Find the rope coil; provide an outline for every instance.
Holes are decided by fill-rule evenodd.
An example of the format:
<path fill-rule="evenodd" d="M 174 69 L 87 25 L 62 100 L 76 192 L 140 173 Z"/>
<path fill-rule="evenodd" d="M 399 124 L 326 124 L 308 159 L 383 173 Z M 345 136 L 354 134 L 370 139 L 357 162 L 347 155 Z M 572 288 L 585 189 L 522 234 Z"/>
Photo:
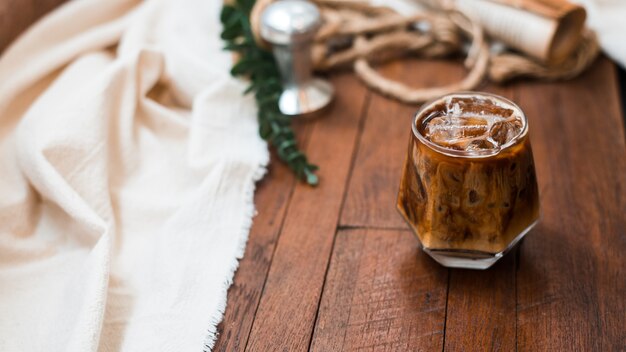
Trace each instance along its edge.
<path fill-rule="evenodd" d="M 356 75 L 370 88 L 382 94 L 409 104 L 421 103 L 455 91 L 475 89 L 485 78 L 499 84 L 518 77 L 526 77 L 547 80 L 567 79 L 575 77 L 592 64 L 599 52 L 599 46 L 595 36 L 589 29 L 584 32 L 578 47 L 566 61 L 557 66 L 548 66 L 520 54 L 509 52 L 490 52 L 490 43 L 478 21 L 454 9 L 433 12 L 429 11 L 406 17 L 388 8 L 373 6 L 365 2 L 352 0 L 314 0 L 321 12 L 323 24 L 317 34 L 312 51 L 313 68 L 318 71 L 328 71 L 340 68 L 352 67 Z M 461 80 L 441 87 L 417 88 L 386 78 L 373 69 L 370 65 L 412 55 L 425 58 L 441 58 L 463 52 L 467 55 L 464 64 L 468 71 L 467 75 Z M 256 41 L 262 46 L 268 46 L 259 36 L 260 16 L 265 8 L 275 0 L 257 0 L 250 18 Z M 469 49 L 465 50 L 466 42 L 470 42 Z"/>

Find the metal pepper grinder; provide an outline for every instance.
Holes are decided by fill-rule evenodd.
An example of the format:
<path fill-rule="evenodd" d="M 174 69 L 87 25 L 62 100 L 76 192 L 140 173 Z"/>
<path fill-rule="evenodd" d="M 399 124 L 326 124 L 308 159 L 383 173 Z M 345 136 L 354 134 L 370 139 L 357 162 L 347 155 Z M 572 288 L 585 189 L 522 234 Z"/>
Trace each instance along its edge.
<path fill-rule="evenodd" d="M 264 11 L 261 16 L 260 34 L 263 39 L 272 44 L 273 52 L 281 73 L 284 90 L 279 98 L 279 110 L 286 115 L 303 115 L 319 110 L 327 105 L 332 99 L 334 90 L 328 82 L 312 76 L 311 48 L 314 37 L 321 24 L 321 14 L 315 5 L 308 1 L 302 0 L 282 0 L 270 4 Z"/>

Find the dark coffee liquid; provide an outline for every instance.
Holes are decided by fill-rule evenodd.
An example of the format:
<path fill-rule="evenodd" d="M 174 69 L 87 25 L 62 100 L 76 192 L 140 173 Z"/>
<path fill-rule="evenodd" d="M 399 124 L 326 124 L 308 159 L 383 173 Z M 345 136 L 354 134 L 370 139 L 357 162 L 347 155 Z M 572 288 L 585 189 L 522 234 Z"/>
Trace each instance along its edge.
<path fill-rule="evenodd" d="M 431 249 L 462 250 L 497 253 L 505 249 L 516 237 L 537 220 L 539 211 L 538 193 L 531 149 L 527 136 L 523 135 L 524 119 L 519 109 L 505 106 L 499 102 L 463 97 L 453 99 L 437 102 L 426 108 L 416 119 L 417 130 L 426 140 L 443 148 L 443 152 L 413 136 L 410 147 L 410 154 L 405 165 L 398 201 L 398 206 L 415 230 L 424 246 Z M 476 157 L 475 151 L 495 151 L 487 156 Z M 449 155 L 444 150 L 461 151 L 461 156 Z"/>

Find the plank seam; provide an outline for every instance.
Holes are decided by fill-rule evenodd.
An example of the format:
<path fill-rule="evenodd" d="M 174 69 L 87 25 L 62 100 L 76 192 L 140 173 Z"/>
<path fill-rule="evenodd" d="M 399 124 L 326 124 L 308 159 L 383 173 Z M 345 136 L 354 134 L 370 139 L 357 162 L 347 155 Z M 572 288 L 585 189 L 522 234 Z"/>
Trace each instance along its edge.
<path fill-rule="evenodd" d="M 518 352 L 518 300 L 518 285 L 519 265 L 521 249 L 522 242 L 520 242 L 517 248 L 515 258 L 514 272 L 515 272 L 514 278 L 515 282 L 514 286 L 515 294 L 515 351 Z"/>
<path fill-rule="evenodd" d="M 256 323 L 256 317 L 260 304 L 260 300 L 264 295 L 266 287 L 267 280 L 273 259 L 278 245 L 291 203 L 293 195 L 295 191 L 297 185 L 298 179 L 294 176 L 292 179 L 292 183 L 281 221 L 275 240 L 274 244 L 265 275 L 265 280 L 263 281 L 263 285 L 258 298 L 254 312 L 252 323 L 251 323 L 247 333 L 246 340 L 243 350 L 245 352 L 248 348 L 249 338 L 255 323 Z M 302 140 L 303 148 L 307 148 L 309 141 L 309 137 L 311 133 L 312 128 L 308 128 L 306 132 L 306 137 Z"/>
<path fill-rule="evenodd" d="M 371 230 L 390 231 L 404 231 L 408 232 L 412 231 L 410 229 L 405 227 L 381 226 L 358 225 L 339 225 L 337 228 L 338 231 L 345 231 L 356 230 L 367 229 Z"/>
<path fill-rule="evenodd" d="M 369 90 L 365 92 L 364 102 L 360 116 L 357 134 L 355 140 L 349 168 L 344 187 L 344 193 L 341 201 L 334 235 L 330 250 L 330 254 L 327 262 L 322 284 L 319 298 L 317 304 L 317 308 L 315 312 L 314 322 L 309 341 L 308 350 L 311 351 L 312 344 L 319 317 L 319 312 L 324 293 L 327 277 L 335 248 L 335 245 L 338 233 L 341 229 L 340 223 L 349 187 L 348 187 L 351 180 L 359 148 L 367 114 L 372 93 Z"/>
<path fill-rule="evenodd" d="M 447 273 L 447 279 L 446 300 L 445 309 L 444 324 L 443 328 L 444 332 L 443 335 L 442 348 L 442 352 L 446 351 L 445 350 L 445 347 L 447 331 L 448 308 L 450 286 L 452 270 L 448 268 Z"/>

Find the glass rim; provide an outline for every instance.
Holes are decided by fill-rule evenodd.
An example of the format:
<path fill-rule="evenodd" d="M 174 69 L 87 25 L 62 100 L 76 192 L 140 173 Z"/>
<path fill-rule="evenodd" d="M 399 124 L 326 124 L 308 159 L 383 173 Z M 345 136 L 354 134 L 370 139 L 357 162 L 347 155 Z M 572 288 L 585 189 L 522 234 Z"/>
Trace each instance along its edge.
<path fill-rule="evenodd" d="M 425 145 L 431 149 L 437 152 L 448 156 L 464 158 L 483 158 L 495 156 L 504 151 L 517 144 L 527 135 L 528 129 L 528 123 L 526 115 L 518 105 L 506 98 L 492 93 L 469 91 L 460 91 L 443 95 L 425 102 L 416 112 L 412 120 L 412 131 L 414 136 Z M 418 131 L 417 124 L 423 117 L 421 114 L 436 103 L 450 97 L 485 97 L 498 102 L 502 103 L 506 106 L 510 106 L 515 112 L 518 112 L 522 122 L 522 130 L 512 139 L 508 142 L 497 148 L 490 149 L 469 151 L 465 150 L 459 150 L 443 147 L 429 140 Z"/>

